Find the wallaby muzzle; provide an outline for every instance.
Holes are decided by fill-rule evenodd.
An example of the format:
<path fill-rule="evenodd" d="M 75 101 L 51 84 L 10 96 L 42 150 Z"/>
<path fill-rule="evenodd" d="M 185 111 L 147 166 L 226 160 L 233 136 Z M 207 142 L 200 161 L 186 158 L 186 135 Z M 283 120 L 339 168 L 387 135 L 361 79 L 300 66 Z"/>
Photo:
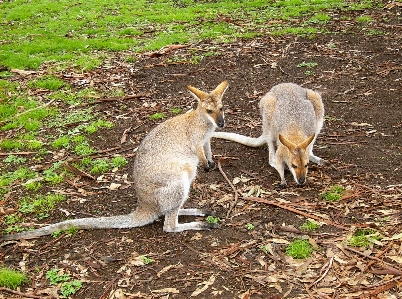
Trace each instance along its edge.
<path fill-rule="evenodd" d="M 223 128 L 225 124 L 225 122 L 223 116 L 219 115 L 218 114 L 217 121 L 217 126 L 221 128 Z"/>
<path fill-rule="evenodd" d="M 298 179 L 298 185 L 303 186 L 304 186 L 306 182 L 306 178 L 303 174 L 303 176 L 300 176 Z"/>

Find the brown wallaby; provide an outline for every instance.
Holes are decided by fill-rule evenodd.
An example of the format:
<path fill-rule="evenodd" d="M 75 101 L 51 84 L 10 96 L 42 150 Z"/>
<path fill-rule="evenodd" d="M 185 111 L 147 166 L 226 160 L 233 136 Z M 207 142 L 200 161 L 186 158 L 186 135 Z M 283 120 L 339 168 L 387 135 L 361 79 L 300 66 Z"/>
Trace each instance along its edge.
<path fill-rule="evenodd" d="M 229 82 L 225 81 L 220 84 L 209 94 L 191 86 L 187 87 L 198 101 L 198 106 L 196 110 L 177 116 L 162 123 L 149 132 L 142 142 L 137 151 L 133 170 L 135 187 L 138 200 L 138 207 L 131 214 L 106 217 L 74 219 L 61 222 L 30 231 L 20 233 L 1 236 L 0 240 L 6 240 L 30 238 L 50 234 L 56 231 L 67 230 L 71 228 L 84 229 L 128 228 L 139 227 L 151 223 L 161 216 L 165 216 L 163 231 L 169 232 L 180 232 L 186 230 L 201 230 L 215 228 L 217 225 L 200 222 L 178 223 L 178 215 L 192 215 L 197 216 L 214 215 L 214 212 L 195 209 L 183 209 L 182 207 L 188 196 L 192 182 L 196 175 L 197 166 L 200 160 L 206 171 L 214 167 L 210 144 L 210 138 L 215 128 L 224 126 L 224 116 L 222 108 L 222 98 Z"/>
<path fill-rule="evenodd" d="M 324 119 L 324 106 L 320 95 L 314 91 L 292 83 L 283 83 L 275 86 L 266 94 L 262 98 L 259 105 L 263 120 L 262 125 L 263 132 L 260 137 L 254 138 L 234 133 L 220 132 L 215 132 L 212 137 L 225 139 L 237 142 L 249 146 L 258 147 L 268 143 L 269 155 L 269 164 L 277 170 L 281 179 L 280 185 L 283 187 L 287 185 L 284 174 L 285 165 L 290 170 L 297 184 L 302 185 L 306 184 L 308 166 L 309 160 L 319 165 L 329 165 L 329 162 L 314 155 L 313 148 L 316 139 L 323 125 Z"/>

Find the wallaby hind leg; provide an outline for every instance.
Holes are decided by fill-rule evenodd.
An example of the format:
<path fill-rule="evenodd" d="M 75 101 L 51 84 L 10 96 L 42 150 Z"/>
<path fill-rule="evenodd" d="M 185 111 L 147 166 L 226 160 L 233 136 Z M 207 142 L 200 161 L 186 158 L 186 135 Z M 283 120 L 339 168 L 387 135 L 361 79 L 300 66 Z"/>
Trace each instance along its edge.
<path fill-rule="evenodd" d="M 268 146 L 269 154 L 269 163 L 272 167 L 277 168 L 276 153 L 276 147 L 275 145 L 277 137 L 273 135 L 272 129 L 273 127 L 273 115 L 275 108 L 277 99 L 274 93 L 269 92 L 262 98 L 259 105 L 263 119 L 263 134 L 265 137 Z"/>
<path fill-rule="evenodd" d="M 216 225 L 200 222 L 178 223 L 178 215 L 188 215 L 199 216 L 208 215 L 208 212 L 197 209 L 183 209 L 181 208 L 187 199 L 190 189 L 191 181 L 186 172 L 181 178 L 169 183 L 169 185 L 160 189 L 158 193 L 165 198 L 169 199 L 167 204 L 165 205 L 161 202 L 159 202 L 161 212 L 165 215 L 164 226 L 163 230 L 166 232 L 179 232 L 187 230 L 207 230 L 216 227 Z"/>

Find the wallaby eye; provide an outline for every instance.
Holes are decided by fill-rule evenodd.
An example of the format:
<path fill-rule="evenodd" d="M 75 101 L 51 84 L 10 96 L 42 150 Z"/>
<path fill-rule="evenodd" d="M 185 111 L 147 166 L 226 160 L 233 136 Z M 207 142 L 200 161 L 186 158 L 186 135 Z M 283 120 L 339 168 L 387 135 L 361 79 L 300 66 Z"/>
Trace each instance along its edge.
<path fill-rule="evenodd" d="M 308 164 L 305 164 L 306 169 L 308 166 Z"/>
<path fill-rule="evenodd" d="M 291 165 L 293 169 L 294 167 L 296 170 L 297 166 L 293 164 Z"/>
<path fill-rule="evenodd" d="M 213 111 L 208 109 L 206 110 L 208 114 L 211 114 L 212 112 Z"/>
<path fill-rule="evenodd" d="M 223 108 L 218 109 L 221 111 L 223 111 Z"/>

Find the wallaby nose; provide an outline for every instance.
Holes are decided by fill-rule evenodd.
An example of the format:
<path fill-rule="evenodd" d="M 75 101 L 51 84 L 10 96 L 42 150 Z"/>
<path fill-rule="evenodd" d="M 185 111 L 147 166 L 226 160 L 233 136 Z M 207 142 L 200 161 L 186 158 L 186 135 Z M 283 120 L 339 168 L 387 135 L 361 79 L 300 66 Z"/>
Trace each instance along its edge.
<path fill-rule="evenodd" d="M 301 186 L 305 185 L 306 181 L 306 177 L 304 176 L 300 176 L 302 177 L 298 178 L 298 184 Z"/>
<path fill-rule="evenodd" d="M 222 116 L 218 116 L 217 123 L 218 127 L 223 128 L 225 124 L 224 118 Z"/>

